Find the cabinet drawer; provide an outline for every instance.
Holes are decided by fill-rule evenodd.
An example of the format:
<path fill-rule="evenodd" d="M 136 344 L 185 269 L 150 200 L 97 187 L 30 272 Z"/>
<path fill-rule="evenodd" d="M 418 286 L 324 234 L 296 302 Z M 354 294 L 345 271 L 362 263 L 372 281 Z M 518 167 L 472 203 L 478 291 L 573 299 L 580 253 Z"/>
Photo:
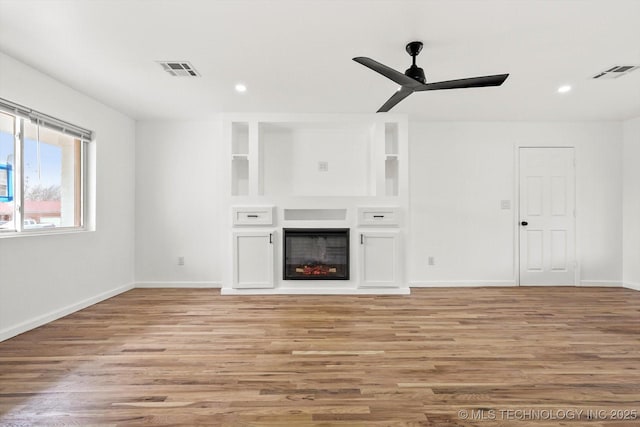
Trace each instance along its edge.
<path fill-rule="evenodd" d="M 250 207 L 246 206 L 247 207 L 232 207 L 233 217 L 233 225 L 273 225 L 273 207 L 271 206 L 258 207 L 254 206 Z"/>
<path fill-rule="evenodd" d="M 358 224 L 361 226 L 375 225 L 392 226 L 398 226 L 400 223 L 400 210 L 396 207 L 374 207 L 370 208 L 360 207 L 358 210 Z"/>

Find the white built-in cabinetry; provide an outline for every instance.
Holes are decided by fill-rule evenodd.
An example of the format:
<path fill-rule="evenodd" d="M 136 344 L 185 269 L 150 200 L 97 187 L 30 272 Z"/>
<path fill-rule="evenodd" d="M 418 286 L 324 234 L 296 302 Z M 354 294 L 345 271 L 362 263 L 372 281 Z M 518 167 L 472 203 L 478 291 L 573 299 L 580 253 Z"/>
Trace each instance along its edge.
<path fill-rule="evenodd" d="M 274 284 L 274 246 L 273 241 L 274 231 L 269 231 L 250 230 L 252 231 L 233 231 L 233 288 L 238 289 L 247 288 L 251 289 L 262 288 L 273 288 Z"/>
<path fill-rule="evenodd" d="M 236 289 L 261 289 L 274 287 L 274 240 L 275 230 L 271 227 L 273 223 L 273 206 L 232 206 L 232 222 L 233 230 L 232 235 L 233 245 L 232 258 L 233 264 L 232 287 Z"/>
<path fill-rule="evenodd" d="M 396 118 L 369 120 L 365 117 L 359 116 L 350 120 L 343 117 L 332 117 L 324 121 L 317 117 L 308 116 L 302 120 L 277 121 L 273 119 L 242 120 L 238 118 L 225 121 L 225 139 L 230 141 L 230 155 L 231 173 L 230 192 L 232 196 L 311 197 L 398 197 L 407 187 L 402 178 L 407 165 L 406 150 L 402 149 L 401 139 L 406 139 L 406 126 Z M 349 179 L 342 179 L 348 175 Z"/>
<path fill-rule="evenodd" d="M 378 287 L 400 287 L 402 283 L 400 236 L 398 231 L 362 231 L 360 234 L 359 258 L 360 270 L 360 280 L 359 285 L 361 288 Z"/>
<path fill-rule="evenodd" d="M 358 207 L 358 226 L 376 226 L 396 227 L 400 226 L 400 221 L 401 209 L 396 206 L 390 206 L 386 207 Z"/>
<path fill-rule="evenodd" d="M 234 226 L 257 225 L 273 225 L 273 206 L 232 206 L 232 214 L 233 218 L 232 221 Z"/>
<path fill-rule="evenodd" d="M 356 114 L 352 115 L 298 114 L 263 115 L 257 114 L 230 114 L 223 117 L 223 138 L 228 154 L 227 169 L 224 174 L 227 191 L 223 203 L 229 211 L 228 219 L 221 225 L 231 238 L 223 253 L 229 253 L 228 270 L 223 283 L 223 294 L 267 293 L 408 293 L 408 285 L 403 281 L 405 264 L 401 254 L 408 239 L 408 133 L 406 116 L 391 114 Z M 282 228 L 351 228 L 350 279 L 341 281 L 317 280 L 312 281 L 284 280 L 282 272 Z"/>

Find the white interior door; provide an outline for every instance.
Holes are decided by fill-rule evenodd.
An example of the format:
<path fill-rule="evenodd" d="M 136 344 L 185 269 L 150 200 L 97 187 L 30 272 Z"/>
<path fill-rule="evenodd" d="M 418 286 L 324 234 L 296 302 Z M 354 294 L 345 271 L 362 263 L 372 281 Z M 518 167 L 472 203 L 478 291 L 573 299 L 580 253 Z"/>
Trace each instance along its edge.
<path fill-rule="evenodd" d="M 519 272 L 521 285 L 575 285 L 575 169 L 573 148 L 561 147 L 520 147 L 519 152 L 520 187 L 519 216 Z"/>

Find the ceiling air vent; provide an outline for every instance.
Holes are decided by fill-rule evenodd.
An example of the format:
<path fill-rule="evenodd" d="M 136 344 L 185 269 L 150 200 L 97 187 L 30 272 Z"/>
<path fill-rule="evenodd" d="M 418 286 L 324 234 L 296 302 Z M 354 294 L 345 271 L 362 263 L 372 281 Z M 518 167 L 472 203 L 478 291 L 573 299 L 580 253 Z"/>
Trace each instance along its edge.
<path fill-rule="evenodd" d="M 640 66 L 634 65 L 617 65 L 619 66 L 614 66 L 593 76 L 593 79 L 613 79 L 618 78 L 627 74 L 639 68 Z"/>
<path fill-rule="evenodd" d="M 200 77 L 200 75 L 191 64 L 190 62 L 186 61 L 157 61 L 163 68 L 166 72 L 173 76 L 180 77 Z"/>

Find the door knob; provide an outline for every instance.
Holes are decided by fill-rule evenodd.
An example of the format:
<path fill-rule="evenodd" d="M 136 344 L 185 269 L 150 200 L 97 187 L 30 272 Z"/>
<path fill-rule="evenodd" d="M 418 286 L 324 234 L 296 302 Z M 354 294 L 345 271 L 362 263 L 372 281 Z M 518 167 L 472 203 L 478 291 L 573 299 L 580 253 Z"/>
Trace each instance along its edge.
<path fill-rule="evenodd" d="M 527 226 L 528 224 L 528 222 L 526 221 L 522 221 L 521 224 L 523 226 Z"/>

